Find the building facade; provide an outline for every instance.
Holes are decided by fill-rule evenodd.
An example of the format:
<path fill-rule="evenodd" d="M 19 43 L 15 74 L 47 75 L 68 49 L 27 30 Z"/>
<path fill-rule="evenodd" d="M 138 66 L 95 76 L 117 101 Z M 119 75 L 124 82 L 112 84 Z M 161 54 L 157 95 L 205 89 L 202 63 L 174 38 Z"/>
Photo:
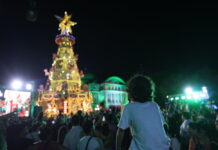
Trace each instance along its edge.
<path fill-rule="evenodd" d="M 107 78 L 104 82 L 99 84 L 95 83 L 93 83 L 89 84 L 89 88 L 93 96 L 94 104 L 93 102 L 94 108 L 97 104 L 98 105 L 103 102 L 106 108 L 113 107 L 119 107 L 124 105 L 128 103 L 128 95 L 126 89 L 126 83 L 120 78 L 116 76 L 112 76 L 112 77 Z"/>

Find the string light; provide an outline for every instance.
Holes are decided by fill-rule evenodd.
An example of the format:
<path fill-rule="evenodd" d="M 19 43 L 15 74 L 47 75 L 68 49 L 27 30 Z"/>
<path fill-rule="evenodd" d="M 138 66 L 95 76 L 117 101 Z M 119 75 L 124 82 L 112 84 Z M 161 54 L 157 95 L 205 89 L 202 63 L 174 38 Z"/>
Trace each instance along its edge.
<path fill-rule="evenodd" d="M 64 101 L 64 112 L 66 115 L 67 111 L 67 101 Z"/>

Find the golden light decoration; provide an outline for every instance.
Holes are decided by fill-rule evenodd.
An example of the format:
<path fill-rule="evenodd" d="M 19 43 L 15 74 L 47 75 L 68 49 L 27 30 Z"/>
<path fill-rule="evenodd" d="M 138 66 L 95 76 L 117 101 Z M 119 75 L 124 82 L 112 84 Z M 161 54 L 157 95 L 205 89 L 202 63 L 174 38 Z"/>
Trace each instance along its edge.
<path fill-rule="evenodd" d="M 77 23 L 70 20 L 72 15 L 69 15 L 65 11 L 64 17 L 60 19 L 59 30 L 61 30 L 61 34 L 57 35 L 55 41 L 59 45 L 57 54 L 53 58 L 52 69 L 48 70 L 44 70 L 46 75 L 47 75 L 49 80 L 47 85 L 47 88 L 42 91 L 38 94 L 41 95 L 38 99 L 38 104 L 43 107 L 43 111 L 46 117 L 57 117 L 58 113 L 63 111 L 64 115 L 68 116 L 72 113 L 76 113 L 79 110 L 86 112 L 92 111 L 91 105 L 93 100 L 92 96 L 89 96 L 90 93 L 81 89 L 82 82 L 81 81 L 80 73 L 82 74 L 79 70 L 77 65 L 78 55 L 75 56 L 73 50 L 73 44 L 75 44 L 75 38 L 71 35 L 72 31 L 71 27 Z M 73 64 L 73 67 L 68 67 L 69 62 Z M 67 42 L 69 44 L 63 44 Z M 85 102 L 83 106 L 83 101 Z M 48 106 L 49 101 L 50 105 Z"/>
<path fill-rule="evenodd" d="M 61 34 L 67 34 L 71 33 L 72 35 L 72 30 L 71 26 L 75 26 L 77 23 L 73 21 L 69 20 L 71 19 L 72 15 L 68 15 L 66 11 L 65 14 L 60 23 L 59 24 L 59 30 L 61 30 Z"/>

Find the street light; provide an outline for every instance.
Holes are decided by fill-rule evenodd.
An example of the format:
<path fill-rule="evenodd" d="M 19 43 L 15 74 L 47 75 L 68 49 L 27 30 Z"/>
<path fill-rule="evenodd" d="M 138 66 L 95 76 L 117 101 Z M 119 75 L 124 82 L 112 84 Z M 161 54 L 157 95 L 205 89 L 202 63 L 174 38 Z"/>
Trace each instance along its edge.
<path fill-rule="evenodd" d="M 12 82 L 12 88 L 16 89 L 20 89 L 22 86 L 22 82 L 20 80 L 16 80 Z"/>
<path fill-rule="evenodd" d="M 204 87 L 202 87 L 202 91 L 205 93 L 207 93 L 207 89 L 204 85 Z"/>
<path fill-rule="evenodd" d="M 185 98 L 186 100 L 186 96 L 182 96 L 183 101 Z"/>
<path fill-rule="evenodd" d="M 33 86 L 32 88 L 32 84 L 28 83 L 26 85 L 26 90 L 32 90 Z"/>
<path fill-rule="evenodd" d="M 185 93 L 188 94 L 192 94 L 192 88 L 191 87 L 187 87 L 185 90 Z"/>

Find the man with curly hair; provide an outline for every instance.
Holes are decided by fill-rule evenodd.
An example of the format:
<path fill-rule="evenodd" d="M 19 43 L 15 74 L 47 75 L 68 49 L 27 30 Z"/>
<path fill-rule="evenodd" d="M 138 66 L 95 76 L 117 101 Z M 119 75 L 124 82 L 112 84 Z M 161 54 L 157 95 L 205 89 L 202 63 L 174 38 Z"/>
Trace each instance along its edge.
<path fill-rule="evenodd" d="M 169 144 L 170 142 L 168 137 L 165 132 L 164 127 L 165 122 L 163 116 L 157 103 L 153 101 L 155 89 L 155 85 L 153 81 L 149 77 L 142 75 L 134 75 L 127 83 L 127 88 L 130 100 L 130 103 L 124 107 L 118 127 L 116 142 L 116 149 L 121 150 L 121 144 L 123 139 L 124 131 L 125 129 L 129 128 L 131 129 L 132 139 L 129 150 L 169 150 Z"/>

